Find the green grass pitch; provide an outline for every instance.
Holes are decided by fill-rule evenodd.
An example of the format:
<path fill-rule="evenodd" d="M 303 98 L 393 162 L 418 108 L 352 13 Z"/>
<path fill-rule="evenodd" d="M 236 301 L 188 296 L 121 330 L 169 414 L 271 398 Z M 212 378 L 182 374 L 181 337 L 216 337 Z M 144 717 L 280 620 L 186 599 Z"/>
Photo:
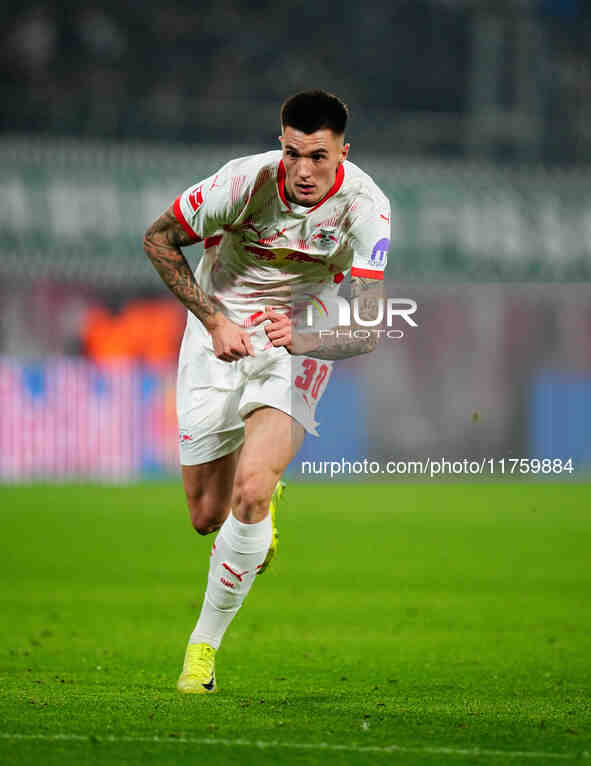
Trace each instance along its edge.
<path fill-rule="evenodd" d="M 558 763 L 591 759 L 591 484 L 536 483 L 432 484 L 292 484 L 280 509 L 280 553 L 271 570 L 257 581 L 216 657 L 220 693 L 207 697 L 179 696 L 175 689 L 186 642 L 200 608 L 212 538 L 201 538 L 190 528 L 180 483 L 130 486 L 0 488 L 2 601 L 0 727 L 0 762 L 14 764 L 258 764 L 387 764 Z"/>

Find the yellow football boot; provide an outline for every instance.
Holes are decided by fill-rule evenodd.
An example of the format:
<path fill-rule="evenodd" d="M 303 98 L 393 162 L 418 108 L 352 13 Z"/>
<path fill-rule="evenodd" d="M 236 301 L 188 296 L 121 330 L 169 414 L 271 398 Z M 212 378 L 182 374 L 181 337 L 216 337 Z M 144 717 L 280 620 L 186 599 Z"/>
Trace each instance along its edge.
<path fill-rule="evenodd" d="M 286 483 L 280 480 L 276 485 L 272 495 L 269 508 L 272 522 L 272 540 L 264 561 L 258 568 L 257 574 L 259 575 L 265 572 L 270 565 L 277 552 L 279 535 L 276 524 L 276 517 L 278 506 L 286 487 Z"/>
<path fill-rule="evenodd" d="M 188 644 L 186 651 L 182 673 L 178 679 L 177 686 L 178 691 L 184 694 L 206 694 L 218 692 L 215 675 L 215 658 L 216 650 L 207 644 Z"/>

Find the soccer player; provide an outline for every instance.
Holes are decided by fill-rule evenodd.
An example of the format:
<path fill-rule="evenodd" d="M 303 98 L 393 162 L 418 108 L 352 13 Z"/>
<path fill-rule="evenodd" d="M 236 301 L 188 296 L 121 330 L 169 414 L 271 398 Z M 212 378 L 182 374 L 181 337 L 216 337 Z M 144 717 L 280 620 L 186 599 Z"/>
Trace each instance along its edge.
<path fill-rule="evenodd" d="M 199 618 L 189 640 L 177 689 L 183 693 L 210 693 L 217 690 L 213 659 L 225 632 L 257 577 L 268 567 L 277 547 L 275 513 L 283 488 L 280 477 L 301 446 L 305 430 L 316 435 L 315 408 L 330 378 L 332 361 L 374 350 L 380 333 L 356 328 L 376 317 L 390 237 L 390 203 L 370 177 L 347 160 L 349 145 L 344 140 L 348 109 L 336 96 L 317 89 L 294 95 L 281 108 L 281 149 L 231 160 L 217 172 L 187 189 L 147 230 L 143 248 L 165 283 L 189 310 L 180 353 L 177 394 L 182 478 L 194 530 L 204 535 L 219 530 L 210 555 L 208 584 Z M 351 325 L 332 326 L 328 308 L 347 272 L 351 278 L 351 297 L 357 299 Z M 204 252 L 193 274 L 180 248 L 203 241 Z M 310 316 L 321 317 L 310 331 Z"/>

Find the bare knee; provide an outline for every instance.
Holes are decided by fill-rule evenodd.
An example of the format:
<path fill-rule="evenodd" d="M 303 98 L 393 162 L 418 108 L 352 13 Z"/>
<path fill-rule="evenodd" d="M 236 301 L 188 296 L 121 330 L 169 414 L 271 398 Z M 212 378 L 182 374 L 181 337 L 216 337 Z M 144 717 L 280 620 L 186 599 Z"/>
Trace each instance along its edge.
<path fill-rule="evenodd" d="M 261 520 L 267 513 L 270 499 L 273 488 L 277 479 L 271 476 L 264 476 L 259 473 L 247 472 L 236 478 L 232 503 L 233 511 L 243 522 L 255 522 Z"/>
<path fill-rule="evenodd" d="M 201 535 L 208 535 L 218 530 L 221 526 L 227 514 L 227 510 L 223 508 L 217 503 L 212 501 L 202 495 L 198 497 L 192 497 L 187 494 L 187 500 L 191 522 L 196 532 Z"/>
<path fill-rule="evenodd" d="M 219 520 L 202 516 L 195 517 L 192 513 L 191 515 L 191 519 L 193 527 L 198 534 L 205 536 L 217 531 L 221 527 L 221 523 Z"/>

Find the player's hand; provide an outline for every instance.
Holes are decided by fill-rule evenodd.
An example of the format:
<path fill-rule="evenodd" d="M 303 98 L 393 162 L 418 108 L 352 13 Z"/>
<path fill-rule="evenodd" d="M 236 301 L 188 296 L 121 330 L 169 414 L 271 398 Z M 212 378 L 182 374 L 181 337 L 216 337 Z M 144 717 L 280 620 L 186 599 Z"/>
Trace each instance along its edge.
<path fill-rule="evenodd" d="M 246 329 L 242 328 L 224 316 L 210 331 L 212 338 L 214 351 L 216 358 L 228 362 L 232 362 L 247 356 L 255 356 L 249 333 Z"/>
<path fill-rule="evenodd" d="M 257 325 L 265 321 L 269 321 L 265 327 L 265 331 L 271 345 L 276 347 L 283 346 L 291 354 L 297 354 L 302 353 L 304 349 L 299 349 L 302 344 L 300 335 L 294 330 L 291 318 L 288 314 L 275 311 L 266 306 L 264 312 L 252 323 Z"/>

